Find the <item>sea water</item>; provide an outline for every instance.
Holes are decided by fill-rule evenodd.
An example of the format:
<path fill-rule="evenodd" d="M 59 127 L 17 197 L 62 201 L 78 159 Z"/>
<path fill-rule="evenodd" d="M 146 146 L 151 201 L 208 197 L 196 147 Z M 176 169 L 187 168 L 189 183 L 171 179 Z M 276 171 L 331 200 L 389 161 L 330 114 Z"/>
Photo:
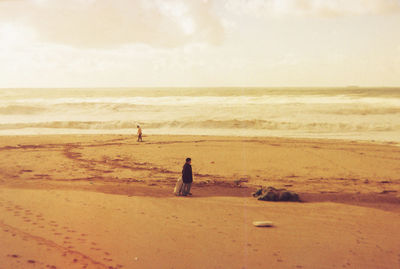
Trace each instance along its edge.
<path fill-rule="evenodd" d="M 6 135 L 25 134 L 72 134 L 105 133 L 136 134 L 136 124 L 141 126 L 145 135 L 160 134 L 218 135 L 229 136 L 270 136 L 293 137 L 328 138 L 386 141 L 400 142 L 400 88 L 360 88 L 354 87 L 340 88 L 244 88 L 121 88 L 65 89 L 0 89 L 0 134 Z"/>

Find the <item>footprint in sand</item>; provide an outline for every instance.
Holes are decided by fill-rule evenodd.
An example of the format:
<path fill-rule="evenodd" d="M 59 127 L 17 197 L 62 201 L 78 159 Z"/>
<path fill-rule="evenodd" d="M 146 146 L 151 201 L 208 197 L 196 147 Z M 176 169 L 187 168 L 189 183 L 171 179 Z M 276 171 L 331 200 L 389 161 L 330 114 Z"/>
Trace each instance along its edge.
<path fill-rule="evenodd" d="M 12 254 L 7 256 L 10 256 L 8 257 L 16 258 L 20 258 L 20 255 L 16 254 Z"/>

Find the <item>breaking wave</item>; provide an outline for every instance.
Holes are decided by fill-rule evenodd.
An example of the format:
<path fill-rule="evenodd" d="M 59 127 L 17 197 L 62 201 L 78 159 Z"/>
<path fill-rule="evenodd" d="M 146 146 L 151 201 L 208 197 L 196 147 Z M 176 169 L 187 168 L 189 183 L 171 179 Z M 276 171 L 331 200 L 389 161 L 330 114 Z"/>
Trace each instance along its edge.
<path fill-rule="evenodd" d="M 208 89 L 201 89 L 30 89 L 0 90 L 0 134 L 27 134 L 30 129 L 41 130 L 36 133 L 84 133 L 88 132 L 99 133 L 120 132 L 118 131 L 134 132 L 137 124 L 142 125 L 144 132 L 186 134 L 192 132 L 198 134 L 235 135 L 245 132 L 265 136 L 275 133 L 282 136 L 298 133 L 305 137 L 332 134 L 353 134 L 354 138 L 382 136 L 389 139 L 400 140 L 400 89 L 364 89 L 360 88 L 350 89 L 346 88 L 336 89 L 246 89 L 230 88 Z"/>
<path fill-rule="evenodd" d="M 315 122 L 307 123 L 285 122 L 281 122 L 262 120 L 228 120 L 224 121 L 216 120 L 205 120 L 203 121 L 192 121 L 188 122 L 182 121 L 171 121 L 140 123 L 148 129 L 163 129 L 172 128 L 177 129 L 181 128 L 200 129 L 206 130 L 207 129 L 247 129 L 280 131 L 284 130 L 318 132 L 324 133 L 335 132 L 369 132 L 400 131 L 400 124 L 395 125 L 382 123 L 378 124 L 368 124 L 362 123 L 358 124 L 346 123 L 319 123 Z M 15 123 L 0 124 L 0 130 L 14 129 L 35 128 L 68 129 L 75 129 L 106 130 L 129 129 L 136 129 L 137 121 L 54 121 L 52 122 Z"/>

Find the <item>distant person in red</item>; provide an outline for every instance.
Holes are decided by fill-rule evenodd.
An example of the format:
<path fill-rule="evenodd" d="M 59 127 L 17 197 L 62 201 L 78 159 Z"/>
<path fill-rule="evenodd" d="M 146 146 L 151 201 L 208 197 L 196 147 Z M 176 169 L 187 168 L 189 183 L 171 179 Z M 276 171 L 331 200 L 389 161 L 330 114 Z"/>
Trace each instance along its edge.
<path fill-rule="evenodd" d="M 192 195 L 192 193 L 190 193 L 191 185 L 193 181 L 192 169 L 191 162 L 191 158 L 186 158 L 186 162 L 183 167 L 182 172 L 182 178 L 183 184 L 181 192 L 183 196 Z"/>
<path fill-rule="evenodd" d="M 138 137 L 137 142 L 140 142 L 138 141 L 142 142 L 143 141 L 142 138 L 142 130 L 140 126 L 138 125 L 137 124 L 137 129 L 138 129 L 137 133 Z"/>

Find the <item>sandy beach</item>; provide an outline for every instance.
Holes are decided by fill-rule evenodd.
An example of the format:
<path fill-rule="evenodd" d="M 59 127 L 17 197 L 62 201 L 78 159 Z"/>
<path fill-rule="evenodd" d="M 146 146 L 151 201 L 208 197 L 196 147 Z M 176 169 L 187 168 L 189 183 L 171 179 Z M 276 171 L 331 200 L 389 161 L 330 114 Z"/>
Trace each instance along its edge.
<path fill-rule="evenodd" d="M 135 136 L 121 135 L 47 135 L 43 136 L 2 136 L 0 142 L 0 268 L 396 268 L 400 266 L 400 147 L 394 143 L 379 143 L 337 140 L 309 139 L 192 136 L 144 136 L 144 143 L 137 143 Z M 298 192 L 302 203 L 256 201 L 250 194 L 260 186 L 272 186 Z M 186 157 L 191 157 L 194 176 L 193 197 L 175 197 L 172 192 Z M 270 228 L 256 228 L 251 223 L 258 220 L 269 220 L 275 224 Z"/>
<path fill-rule="evenodd" d="M 222 1 L 196 0 L 72 0 L 0 0 L 0 269 L 322 269 L 400 269 L 400 0 L 226 0 Z M 181 181 L 186 183 L 177 196 L 174 187 Z"/>

